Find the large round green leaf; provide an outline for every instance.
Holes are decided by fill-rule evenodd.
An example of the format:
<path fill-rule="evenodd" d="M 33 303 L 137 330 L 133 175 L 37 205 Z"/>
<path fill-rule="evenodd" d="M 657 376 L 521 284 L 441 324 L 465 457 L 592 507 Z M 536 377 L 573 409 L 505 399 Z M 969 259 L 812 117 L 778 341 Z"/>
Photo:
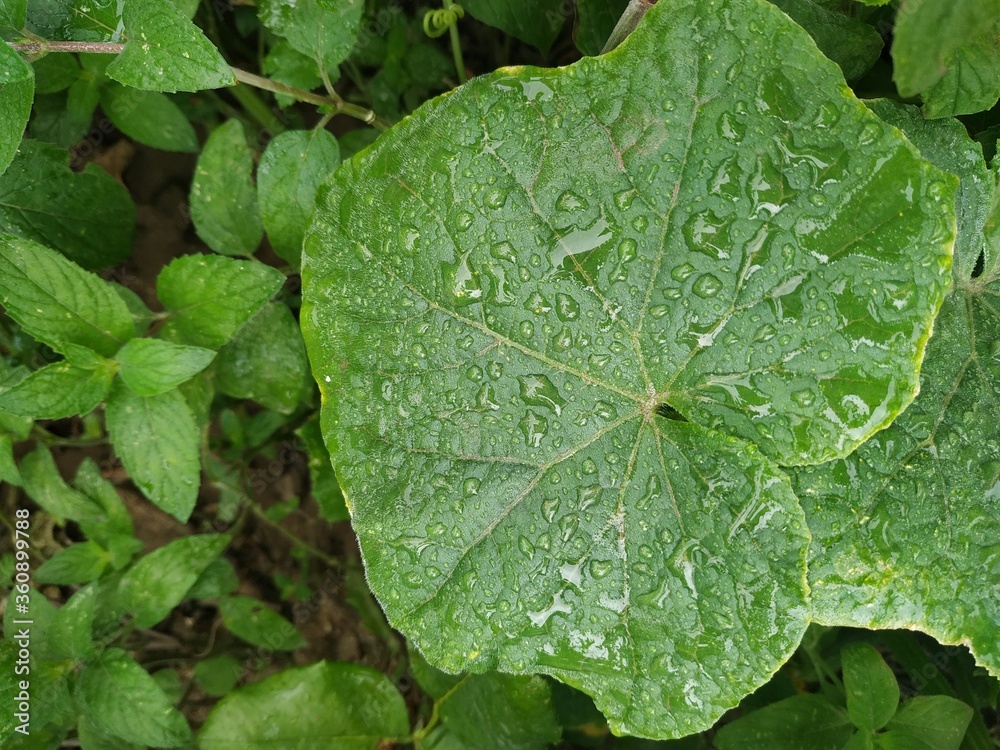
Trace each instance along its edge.
<path fill-rule="evenodd" d="M 850 96 L 839 71 L 783 13 L 758 0 L 660 0 L 629 40 L 613 53 L 558 70 L 513 69 L 480 79 L 424 107 L 338 171 L 324 190 L 305 246 L 303 326 L 324 401 L 323 430 L 349 501 L 371 585 L 390 618 L 434 665 L 452 671 L 546 672 L 593 695 L 615 730 L 666 738 L 702 729 L 768 677 L 798 644 L 807 615 L 804 559 L 808 536 L 800 507 L 777 463 L 803 464 L 845 455 L 896 416 L 916 394 L 918 364 L 948 280 L 954 231 L 953 180 L 922 161 L 913 148 Z"/>

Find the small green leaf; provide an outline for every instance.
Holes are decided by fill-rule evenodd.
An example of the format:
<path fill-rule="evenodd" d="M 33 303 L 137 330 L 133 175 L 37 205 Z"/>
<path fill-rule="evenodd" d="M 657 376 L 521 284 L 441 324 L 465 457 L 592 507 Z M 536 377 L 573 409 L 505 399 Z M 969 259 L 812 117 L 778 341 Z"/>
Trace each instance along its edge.
<path fill-rule="evenodd" d="M 220 350 L 215 368 L 218 390 L 234 397 L 254 400 L 272 410 L 287 414 L 293 412 L 305 394 L 309 379 L 308 362 L 304 343 L 297 323 L 288 306 L 276 301 L 267 305 L 238 332 L 232 341 Z"/>
<path fill-rule="evenodd" d="M 629 0 L 577 0 L 577 25 L 575 39 L 578 48 L 582 54 L 591 56 L 600 54 L 629 3 Z"/>
<path fill-rule="evenodd" d="M 960 48 L 990 35 L 1000 16 L 1000 0 L 953 0 L 945 4 L 934 0 L 905 0 L 900 8 L 894 27 L 892 55 L 894 65 L 893 76 L 902 97 L 911 97 L 929 89 L 946 74 Z"/>
<path fill-rule="evenodd" d="M 179 673 L 176 669 L 165 668 L 155 672 L 151 675 L 153 679 L 165 694 L 172 705 L 176 705 L 180 702 L 184 695 L 185 689 Z"/>
<path fill-rule="evenodd" d="M 198 151 L 199 145 L 195 130 L 182 110 L 165 94 L 120 86 L 112 83 L 101 87 L 100 98 L 102 109 L 116 127 L 135 141 L 161 150 L 193 153 Z"/>
<path fill-rule="evenodd" d="M 77 367 L 65 360 L 41 368 L 9 389 L 0 389 L 0 412 L 37 419 L 59 419 L 89 413 L 103 401 L 109 391 L 114 374 L 114 368 L 110 366 L 96 369 Z"/>
<path fill-rule="evenodd" d="M 24 28 L 26 19 L 27 0 L 0 0 L 0 25 L 4 28 L 20 31 Z"/>
<path fill-rule="evenodd" d="M 118 283 L 112 282 L 112 287 L 117 294 L 122 298 L 128 308 L 133 319 L 136 337 L 142 337 L 148 329 L 155 316 L 136 293 Z"/>
<path fill-rule="evenodd" d="M 806 694 L 791 697 L 752 712 L 722 727 L 715 737 L 715 750 L 841 750 L 846 742 L 853 736 L 855 729 L 846 712 L 832 705 L 820 696 Z"/>
<path fill-rule="evenodd" d="M 872 733 L 868 731 L 858 731 L 840 750 L 874 750 L 874 737 Z"/>
<path fill-rule="evenodd" d="M 268 146 L 261 158 L 257 174 L 258 194 L 263 223 L 273 248 L 278 255 L 296 267 L 300 264 L 302 242 L 313 213 L 318 188 L 340 163 L 340 151 L 336 139 L 325 129 L 315 129 L 310 131 L 288 131 L 277 136 Z"/>
<path fill-rule="evenodd" d="M 927 118 L 943 118 L 974 113 L 989 110 L 1000 100 L 1000 45 L 996 44 L 1000 36 L 1000 16 L 998 16 L 991 33 L 968 42 L 959 47 L 950 58 L 947 73 L 935 84 L 923 92 L 924 113 Z"/>
<path fill-rule="evenodd" d="M 34 92 L 34 73 L 30 66 L 8 44 L 4 43 L 0 47 L 0 96 L 4 104 L 0 111 L 0 172 L 4 171 L 12 161 L 17 151 L 30 116 Z"/>
<path fill-rule="evenodd" d="M 93 541 L 86 541 L 73 544 L 59 551 L 39 567 L 35 572 L 35 579 L 39 584 L 76 585 L 89 583 L 97 579 L 107 566 L 109 559 L 107 551 Z"/>
<path fill-rule="evenodd" d="M 567 4 L 560 0 L 535 0 L 528 2 L 521 0 L 463 0 L 462 7 L 476 19 L 538 48 L 543 52 L 547 52 L 558 35 L 564 23 L 572 12 L 566 13 Z"/>
<path fill-rule="evenodd" d="M 190 195 L 191 217 L 199 236 L 214 250 L 222 254 L 251 256 L 257 249 L 264 235 L 257 202 L 257 193 L 252 179 L 253 155 L 247 144 L 242 122 L 233 119 L 216 128 L 209 138 L 198 160 Z"/>
<path fill-rule="evenodd" d="M 359 29 L 364 8 L 364 0 L 262 0 L 257 4 L 260 21 L 273 32 L 286 39 L 293 48 L 315 60 L 327 71 L 333 71 L 347 56 L 353 46 Z"/>
<path fill-rule="evenodd" d="M 170 326 L 185 343 L 216 349 L 230 341 L 237 331 L 262 309 L 270 298 L 274 296 L 284 283 L 286 277 L 277 270 L 256 261 L 241 261 L 225 257 L 193 255 L 177 258 L 162 271 L 157 280 L 158 299 L 173 313 L 169 321 Z"/>
<path fill-rule="evenodd" d="M 97 276 L 83 270 L 58 253 L 34 242 L 0 234 L 0 301 L 8 314 L 36 339 L 63 353 L 69 344 L 86 347 L 105 357 L 113 357 L 119 348 L 134 335 L 134 327 L 127 307 L 109 285 Z"/>
<path fill-rule="evenodd" d="M 860 78 L 871 68 L 879 57 L 884 44 L 881 34 L 872 26 L 856 19 L 852 16 L 829 7 L 820 0 L 770 0 L 810 33 L 821 51 L 840 66 L 846 79 L 850 81 Z"/>
<path fill-rule="evenodd" d="M 103 732 L 141 745 L 153 747 L 177 747 L 189 744 L 192 740 L 191 732 L 186 720 L 173 706 L 150 675 L 123 650 L 110 647 L 80 673 L 74 692 L 82 715 Z"/>
<path fill-rule="evenodd" d="M 973 709 L 959 700 L 946 696 L 918 696 L 907 702 L 887 725 L 887 731 L 877 736 L 877 746 L 883 750 L 959 750 L 973 714 Z"/>
<path fill-rule="evenodd" d="M 218 599 L 236 591 L 239 585 L 239 579 L 231 563 L 224 558 L 219 557 L 213 560 L 205 567 L 187 593 L 186 598 L 195 599 Z"/>
<path fill-rule="evenodd" d="M 155 91 L 194 91 L 230 86 L 236 83 L 231 69 L 212 44 L 189 18 L 172 3 L 159 0 L 131 0 L 125 5 L 122 17 L 127 41 L 124 49 L 105 71 L 109 77 L 133 88 Z"/>
<path fill-rule="evenodd" d="M 35 79 L 35 94 L 49 94 L 67 89 L 80 78 L 82 72 L 75 56 L 71 54 L 61 54 L 51 53 L 32 61 L 31 65 L 34 71 Z"/>
<path fill-rule="evenodd" d="M 102 524 L 108 519 L 102 507 L 88 496 L 68 486 L 62 478 L 48 448 L 41 445 L 21 460 L 20 469 L 25 492 L 39 505 L 52 515 L 59 519 L 68 519 L 89 524 Z"/>
<path fill-rule="evenodd" d="M 116 358 L 120 366 L 121 378 L 132 391 L 141 396 L 155 396 L 175 388 L 206 368 L 215 357 L 215 352 L 209 349 L 176 344 L 156 339 L 138 338 L 130 341 L 117 353 Z"/>
<path fill-rule="evenodd" d="M 80 466 L 73 481 L 74 488 L 99 506 L 103 512 L 103 517 L 100 523 L 83 523 L 82 527 L 87 537 L 108 550 L 110 563 L 114 569 L 119 570 L 127 564 L 135 553 L 142 549 L 142 543 L 135 538 L 131 517 L 113 485 L 102 477 L 97 464 L 87 457 Z"/>
<path fill-rule="evenodd" d="M 195 504 L 200 484 L 200 439 L 193 415 L 179 391 L 173 390 L 148 398 L 133 393 L 123 382 L 115 381 L 105 408 L 107 427 L 114 448 L 132 479 L 145 495 L 163 510 L 183 522 L 187 521 Z"/>
<path fill-rule="evenodd" d="M 294 626 L 287 620 L 267 607 L 263 602 L 248 596 L 231 596 L 220 599 L 219 610 L 224 624 L 233 634 L 254 645 L 277 651 L 292 651 L 308 644 Z"/>
<path fill-rule="evenodd" d="M 842 652 L 843 681 L 847 696 L 847 710 L 856 727 L 869 733 L 882 728 L 894 715 L 899 704 L 900 692 L 895 675 L 875 648 L 865 642 L 849 644 Z"/>
<path fill-rule="evenodd" d="M 0 482 L 5 482 L 17 486 L 21 486 L 22 482 L 19 470 L 15 462 L 13 455 L 13 449 L 14 441 L 11 436 L 0 434 Z"/>
<path fill-rule="evenodd" d="M 323 661 L 310 666 L 289 669 L 231 693 L 218 703 L 204 724 L 198 738 L 200 750 L 230 750 L 236 746 L 244 750 L 297 750 L 301 748 L 326 746 L 354 750 L 376 750 L 385 740 L 404 739 L 409 733 L 409 720 L 403 698 L 385 675 L 366 666 Z M 323 706 L 322 710 L 311 711 L 303 710 L 304 706 Z"/>
<path fill-rule="evenodd" d="M 411 651 L 411 667 L 418 682 L 435 701 L 437 712 L 445 726 L 466 747 L 501 747 L 507 750 L 543 750 L 559 740 L 563 731 L 556 718 L 550 684 L 538 676 L 520 676 L 497 673 L 456 676 L 448 675 L 432 667 Z"/>
<path fill-rule="evenodd" d="M 151 627 L 165 618 L 185 597 L 203 572 L 225 549 L 229 542 L 229 537 L 224 535 L 194 535 L 174 541 L 142 557 L 122 577 L 120 585 L 120 595 L 123 606 L 133 616 L 136 627 Z"/>
<path fill-rule="evenodd" d="M 338 481 L 331 463 L 330 456 L 324 443 L 318 417 L 314 415 L 295 433 L 302 439 L 307 453 L 310 479 L 310 492 L 316 501 L 323 519 L 329 522 L 333 522 L 349 520 L 349 513 Z"/>
<path fill-rule="evenodd" d="M 135 231 L 135 207 L 126 189 L 105 171 L 92 163 L 80 172 L 71 171 L 68 151 L 52 145 L 33 141 L 24 141 L 10 168 L 0 179 L 0 230 L 54 248 L 71 260 L 91 271 L 118 263 L 131 255 Z M 91 114 L 86 114 L 88 126 Z"/>
<path fill-rule="evenodd" d="M 194 680 L 206 694 L 217 697 L 222 697 L 228 694 L 236 685 L 243 673 L 243 664 L 230 654 L 221 654 L 197 662 L 194 669 Z"/>
<path fill-rule="evenodd" d="M 307 91 L 320 87 L 323 83 L 316 59 L 312 56 L 301 53 L 284 40 L 279 40 L 270 49 L 263 62 L 263 72 L 271 79 Z M 295 98 L 277 93 L 275 97 L 280 107 L 284 108 L 296 103 Z"/>
<path fill-rule="evenodd" d="M 55 614 L 49 629 L 49 635 L 54 655 L 58 658 L 80 661 L 91 658 L 94 654 L 93 624 L 97 597 L 97 588 L 93 586 L 85 586 L 74 593 L 69 600 Z"/>

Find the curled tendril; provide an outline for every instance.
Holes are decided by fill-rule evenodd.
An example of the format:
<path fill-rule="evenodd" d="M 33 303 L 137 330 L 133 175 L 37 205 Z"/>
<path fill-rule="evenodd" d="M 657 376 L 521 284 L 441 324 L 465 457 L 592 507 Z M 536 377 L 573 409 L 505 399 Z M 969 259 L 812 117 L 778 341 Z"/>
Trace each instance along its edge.
<path fill-rule="evenodd" d="M 449 6 L 441 9 L 427 11 L 423 20 L 423 28 L 427 37 L 436 38 L 442 36 L 453 26 L 464 17 L 465 13 L 464 8 L 456 4 L 450 4 Z"/>

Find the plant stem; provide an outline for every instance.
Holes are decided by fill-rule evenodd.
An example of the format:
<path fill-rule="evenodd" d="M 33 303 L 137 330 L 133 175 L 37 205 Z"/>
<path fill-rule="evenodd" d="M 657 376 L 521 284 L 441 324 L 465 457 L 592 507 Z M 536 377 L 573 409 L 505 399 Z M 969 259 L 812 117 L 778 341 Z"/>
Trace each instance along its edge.
<path fill-rule="evenodd" d="M 249 506 L 254 515 L 276 530 L 294 544 L 300 547 L 312 556 L 322 561 L 331 567 L 337 569 L 341 569 L 345 566 L 342 561 L 320 550 L 286 529 L 278 523 L 269 518 L 263 510 L 255 503 L 251 499 Z"/>
<path fill-rule="evenodd" d="M 466 71 L 462 54 L 459 35 L 456 22 L 450 25 L 448 30 L 449 32 L 450 43 L 460 85 L 467 81 Z M 454 5 L 453 0 L 443 0 L 443 6 L 446 10 L 450 10 Z"/>
<path fill-rule="evenodd" d="M 606 44 L 600 54 L 609 52 L 619 46 L 636 28 L 650 8 L 655 4 L 657 0 L 630 0 L 629 4 L 618 22 Z"/>
<path fill-rule="evenodd" d="M 274 93 L 284 94 L 301 101 L 319 106 L 332 108 L 336 114 L 343 114 L 360 120 L 380 130 L 386 130 L 390 127 L 389 123 L 370 110 L 355 104 L 347 102 L 333 91 L 329 97 L 302 90 L 234 67 L 232 71 L 236 80 L 241 83 Z M 64 52 L 111 54 L 119 54 L 124 48 L 124 44 L 97 42 L 58 42 L 45 40 L 28 42 L 7 42 L 14 51 L 29 53 Z"/>

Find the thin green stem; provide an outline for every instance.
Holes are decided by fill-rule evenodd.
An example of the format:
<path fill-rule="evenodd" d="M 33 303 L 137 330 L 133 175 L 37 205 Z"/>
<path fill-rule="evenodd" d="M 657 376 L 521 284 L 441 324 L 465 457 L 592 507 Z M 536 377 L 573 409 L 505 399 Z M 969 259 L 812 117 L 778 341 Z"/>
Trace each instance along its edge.
<path fill-rule="evenodd" d="M 449 32 L 450 43 L 460 85 L 467 81 L 466 71 L 456 22 L 450 25 L 448 30 Z M 454 5 L 453 0 L 444 0 L 443 5 L 446 10 L 452 9 Z"/>
<path fill-rule="evenodd" d="M 238 82 L 260 89 L 289 96 L 297 100 L 332 109 L 335 114 L 343 114 L 360 120 L 380 130 L 387 130 L 391 125 L 371 110 L 346 101 L 334 92 L 329 97 L 306 91 L 233 67 L 232 72 Z M 84 52 L 104 54 L 118 54 L 123 50 L 125 45 L 116 43 L 34 41 L 30 42 L 7 42 L 14 51 L 28 53 L 71 52 Z"/>

